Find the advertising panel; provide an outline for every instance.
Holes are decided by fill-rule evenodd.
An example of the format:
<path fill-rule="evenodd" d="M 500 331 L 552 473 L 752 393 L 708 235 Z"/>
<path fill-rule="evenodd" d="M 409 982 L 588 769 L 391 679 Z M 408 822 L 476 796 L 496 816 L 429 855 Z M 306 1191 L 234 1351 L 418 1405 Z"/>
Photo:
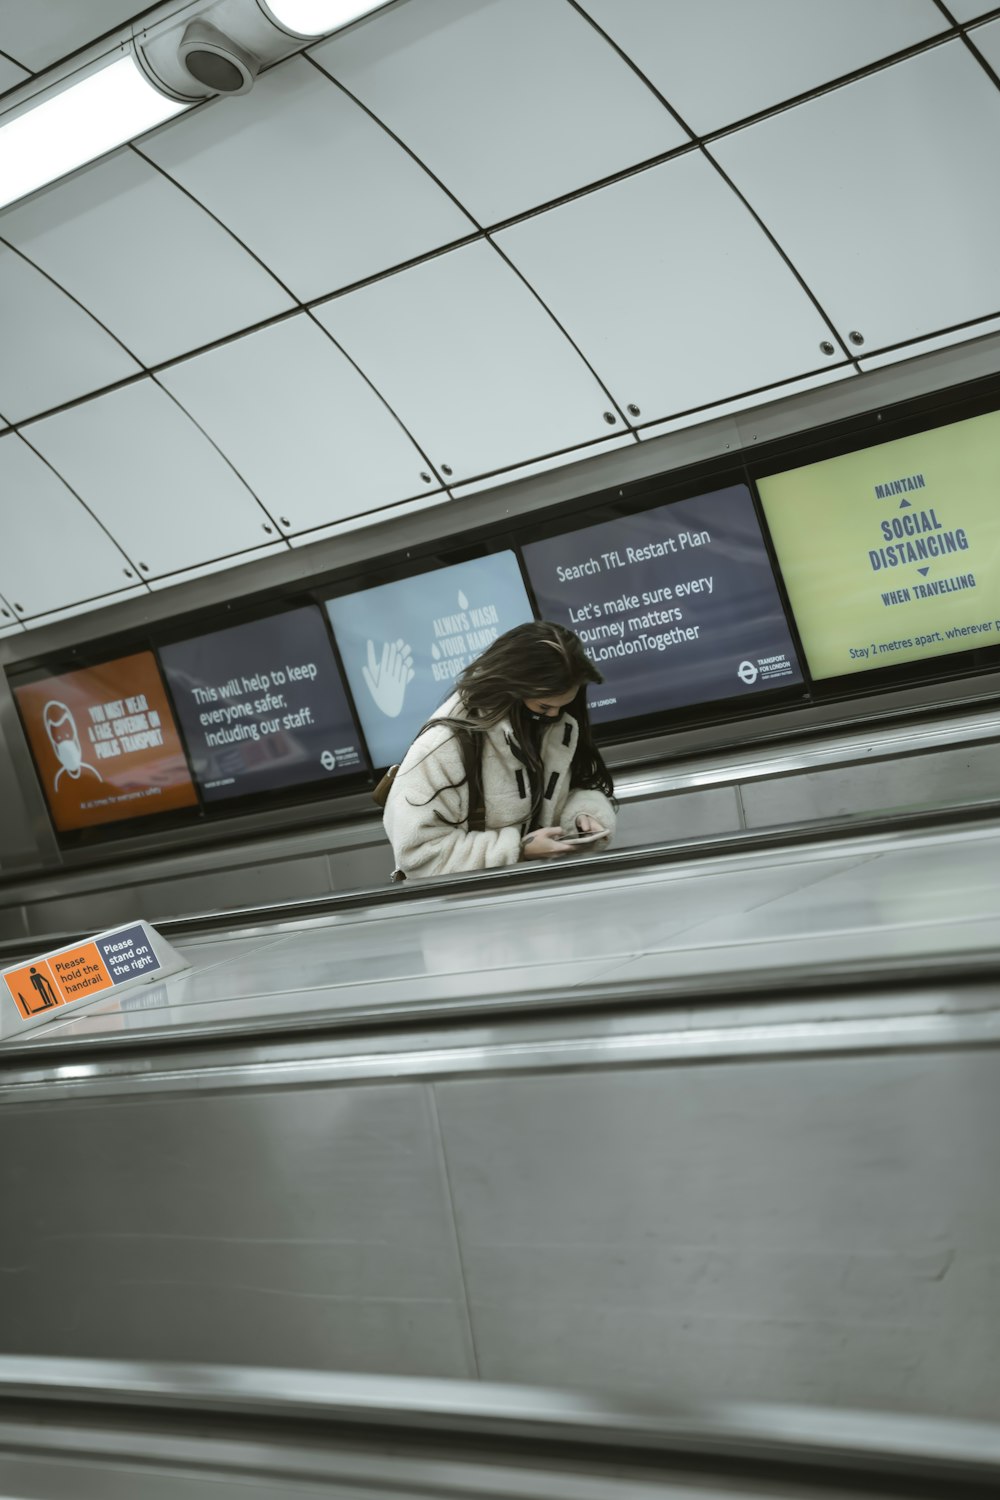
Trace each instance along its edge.
<path fill-rule="evenodd" d="M 774 475 L 759 481 L 761 498 L 810 670 L 818 680 L 1000 643 L 1000 413 L 991 413 Z"/>
<path fill-rule="evenodd" d="M 195 776 L 206 801 L 275 791 L 328 778 L 335 779 L 365 769 L 362 753 L 324 621 L 318 608 L 309 606 L 212 632 L 161 648 L 159 654 L 173 695 Z"/>
<path fill-rule="evenodd" d="M 77 830 L 197 805 L 197 799 L 160 673 L 152 653 L 143 651 L 101 664 L 13 687 L 38 774 L 56 827 L 60 831 Z"/>
<path fill-rule="evenodd" d="M 380 768 L 399 761 L 423 724 L 451 694 L 457 675 L 498 636 L 533 617 L 515 555 L 508 551 L 329 600 L 326 604 L 373 761 Z"/>
<path fill-rule="evenodd" d="M 600 723 L 785 687 L 803 680 L 750 494 L 744 484 L 526 545 L 522 552 L 542 615 L 576 630 L 606 681 L 591 690 L 588 701 L 593 722 Z"/>

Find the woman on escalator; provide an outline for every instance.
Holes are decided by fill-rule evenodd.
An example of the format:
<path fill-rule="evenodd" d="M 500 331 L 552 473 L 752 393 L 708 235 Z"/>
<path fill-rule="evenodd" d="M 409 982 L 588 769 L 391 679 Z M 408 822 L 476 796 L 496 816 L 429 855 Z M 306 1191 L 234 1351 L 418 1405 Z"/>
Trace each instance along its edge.
<path fill-rule="evenodd" d="M 396 772 L 385 804 L 384 821 L 401 875 L 434 876 L 513 865 L 521 860 L 546 858 L 571 852 L 581 839 L 594 848 L 606 847 L 614 831 L 616 810 L 611 776 L 591 736 L 586 700 L 587 686 L 604 680 L 574 633 L 554 623 L 533 622 L 516 627 L 494 641 L 458 678 L 456 690 L 413 743 Z"/>

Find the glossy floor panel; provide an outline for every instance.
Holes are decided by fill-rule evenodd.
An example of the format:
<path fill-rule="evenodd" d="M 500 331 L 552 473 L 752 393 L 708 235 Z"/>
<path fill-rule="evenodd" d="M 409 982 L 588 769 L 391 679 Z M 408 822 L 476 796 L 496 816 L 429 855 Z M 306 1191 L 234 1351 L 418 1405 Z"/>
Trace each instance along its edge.
<path fill-rule="evenodd" d="M 564 994 L 601 980 L 675 981 L 842 964 L 845 959 L 871 964 L 983 952 L 997 946 L 1000 929 L 1000 827 L 976 828 L 723 856 L 578 882 L 562 882 L 550 891 L 512 883 L 492 896 L 456 893 L 319 919 L 177 944 L 193 966 L 188 973 L 95 1004 L 45 1028 L 46 1038 L 71 1043 L 75 1037 L 128 1032 L 138 1034 L 354 1012 L 365 1014 L 534 993 Z"/>

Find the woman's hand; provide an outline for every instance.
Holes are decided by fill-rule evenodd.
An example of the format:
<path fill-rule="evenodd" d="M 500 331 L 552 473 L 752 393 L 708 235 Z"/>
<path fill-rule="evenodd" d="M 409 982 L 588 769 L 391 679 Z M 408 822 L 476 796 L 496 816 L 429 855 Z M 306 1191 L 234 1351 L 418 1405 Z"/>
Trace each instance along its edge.
<path fill-rule="evenodd" d="M 562 841 L 563 831 L 562 827 L 555 826 L 535 830 L 522 841 L 521 855 L 522 859 L 537 859 L 572 852 L 572 845 Z"/>
<path fill-rule="evenodd" d="M 575 821 L 578 833 L 582 835 L 605 834 L 607 831 L 597 819 L 587 814 L 578 814 Z"/>

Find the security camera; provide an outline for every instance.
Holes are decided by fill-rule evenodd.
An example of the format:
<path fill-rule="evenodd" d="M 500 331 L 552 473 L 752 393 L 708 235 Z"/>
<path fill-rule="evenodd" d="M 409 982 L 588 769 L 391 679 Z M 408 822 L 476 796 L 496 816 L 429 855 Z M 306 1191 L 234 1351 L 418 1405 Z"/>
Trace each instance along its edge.
<path fill-rule="evenodd" d="M 232 95 L 247 93 L 252 87 L 260 65 L 258 59 L 207 22 L 195 19 L 185 29 L 178 50 L 178 58 L 183 68 L 199 85 L 215 94 Z"/>

